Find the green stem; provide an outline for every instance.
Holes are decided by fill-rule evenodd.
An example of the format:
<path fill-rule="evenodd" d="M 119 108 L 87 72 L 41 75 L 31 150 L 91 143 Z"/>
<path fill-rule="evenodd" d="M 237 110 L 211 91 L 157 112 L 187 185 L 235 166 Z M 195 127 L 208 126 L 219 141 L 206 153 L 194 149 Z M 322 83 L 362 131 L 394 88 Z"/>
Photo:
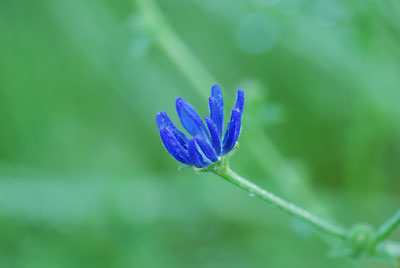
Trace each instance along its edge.
<path fill-rule="evenodd" d="M 230 182 L 238 186 L 248 192 L 253 194 L 258 197 L 286 213 L 312 225 L 321 231 L 336 237 L 343 239 L 347 238 L 346 230 L 340 227 L 335 226 L 328 222 L 291 203 L 286 201 L 249 181 L 242 177 L 237 174 L 225 165 L 214 170 L 213 172 Z"/>
<path fill-rule="evenodd" d="M 378 230 L 375 237 L 374 245 L 376 245 L 380 242 L 387 238 L 396 228 L 400 223 L 400 210 L 398 210 L 395 214 L 394 216 L 393 216 L 382 225 Z"/>

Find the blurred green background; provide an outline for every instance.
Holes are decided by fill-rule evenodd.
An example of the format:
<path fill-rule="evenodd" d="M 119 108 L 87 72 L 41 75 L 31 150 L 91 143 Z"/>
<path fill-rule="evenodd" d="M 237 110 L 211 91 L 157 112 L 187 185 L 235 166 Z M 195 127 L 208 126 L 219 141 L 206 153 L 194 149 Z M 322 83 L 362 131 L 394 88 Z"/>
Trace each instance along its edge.
<path fill-rule="evenodd" d="M 232 168 L 242 175 L 284 197 L 346 227 L 358 222 L 368 222 L 378 227 L 400 207 L 400 3 L 395 0 L 340 1 L 336 0 L 166 0 L 160 1 L 96 0 L 1 0 L 0 8 L 0 267 L 10 268 L 31 267 L 381 267 L 391 267 L 372 260 L 358 261 L 329 258 L 329 250 L 339 242 L 316 234 L 310 227 L 297 221 L 211 174 L 195 174 L 189 169 L 177 170 L 178 164 L 163 148 L 155 122 L 156 112 L 165 110 L 178 125 L 173 101 L 179 95 L 194 105 L 203 117 L 207 114 L 207 98 L 211 85 L 217 82 L 223 87 L 227 113 L 233 105 L 236 87 L 244 87 L 246 98 L 241 146 L 232 160 Z M 390 238 L 400 240 L 398 229 Z"/>

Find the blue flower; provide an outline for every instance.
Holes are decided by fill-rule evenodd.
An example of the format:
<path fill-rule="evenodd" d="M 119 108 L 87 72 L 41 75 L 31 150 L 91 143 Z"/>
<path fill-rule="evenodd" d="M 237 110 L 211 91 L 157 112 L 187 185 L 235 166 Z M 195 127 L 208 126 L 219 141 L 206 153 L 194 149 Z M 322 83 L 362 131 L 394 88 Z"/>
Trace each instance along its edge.
<path fill-rule="evenodd" d="M 158 112 L 156 119 L 162 141 L 167 151 L 177 160 L 182 163 L 189 165 L 193 165 L 199 168 L 204 168 L 218 161 L 233 149 L 239 137 L 241 129 L 241 120 L 244 103 L 244 91 L 238 88 L 236 105 L 232 109 L 230 121 L 227 125 L 224 136 L 224 106 L 222 93 L 219 86 L 215 84 L 211 89 L 211 94 L 209 101 L 210 116 L 205 117 L 207 128 L 199 115 L 194 108 L 181 97 L 176 98 L 176 109 L 183 126 L 192 137 L 190 139 L 174 125 L 168 116 L 166 112 Z"/>

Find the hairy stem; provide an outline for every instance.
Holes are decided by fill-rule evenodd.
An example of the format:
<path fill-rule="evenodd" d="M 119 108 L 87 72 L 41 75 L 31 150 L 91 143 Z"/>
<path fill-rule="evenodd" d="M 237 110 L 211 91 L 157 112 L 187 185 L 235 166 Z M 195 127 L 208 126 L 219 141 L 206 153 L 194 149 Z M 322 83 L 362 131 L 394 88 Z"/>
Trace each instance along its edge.
<path fill-rule="evenodd" d="M 400 210 L 398 210 L 395 214 L 394 216 L 393 216 L 382 225 L 378 230 L 375 238 L 374 245 L 375 245 L 387 238 L 396 228 L 400 223 Z"/>
<path fill-rule="evenodd" d="M 319 230 L 326 233 L 339 238 L 343 239 L 347 238 L 346 230 L 340 227 L 334 225 L 289 202 L 284 200 L 277 196 L 258 186 L 237 174 L 228 167 L 224 166 L 225 167 L 218 168 L 213 172 L 230 182 L 238 186 L 248 192 L 251 193 L 286 213 L 312 225 Z"/>

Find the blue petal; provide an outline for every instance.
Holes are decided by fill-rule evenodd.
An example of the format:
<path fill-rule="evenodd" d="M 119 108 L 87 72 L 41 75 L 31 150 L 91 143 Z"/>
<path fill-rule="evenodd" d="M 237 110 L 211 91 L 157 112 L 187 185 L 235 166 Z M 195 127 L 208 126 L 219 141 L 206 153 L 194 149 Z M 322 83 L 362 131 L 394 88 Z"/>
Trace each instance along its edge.
<path fill-rule="evenodd" d="M 242 114 L 243 110 L 244 104 L 244 91 L 242 89 L 238 89 L 237 94 L 237 99 L 235 108 L 239 109 L 239 110 Z"/>
<path fill-rule="evenodd" d="M 173 131 L 173 133 L 176 137 L 182 146 L 186 148 L 187 150 L 188 146 L 188 139 L 186 135 L 176 128 L 176 127 L 172 122 L 165 111 L 158 113 L 156 118 L 159 129 L 162 127 L 170 127 Z"/>
<path fill-rule="evenodd" d="M 224 142 L 228 139 L 227 135 L 228 136 L 230 128 L 230 121 L 229 123 L 228 121 L 227 126 L 223 140 L 221 146 L 224 147 L 222 146 L 226 143 Z"/>
<path fill-rule="evenodd" d="M 183 99 L 179 97 L 176 100 L 176 108 L 182 124 L 187 131 L 193 136 L 194 136 L 198 135 L 207 140 L 209 140 L 210 139 L 207 131 L 201 118 L 191 105 L 188 103 Z"/>
<path fill-rule="evenodd" d="M 208 142 L 203 139 L 199 136 L 196 136 L 195 139 L 196 142 L 200 148 L 203 154 L 212 162 L 216 162 L 218 159 L 218 158 L 214 150 Z"/>
<path fill-rule="evenodd" d="M 160 127 L 160 135 L 163 143 L 167 151 L 177 160 L 185 164 L 191 165 L 193 164 L 189 156 L 188 150 L 181 145 L 176 136 L 173 132 L 175 131 L 172 128 L 168 127 Z"/>
<path fill-rule="evenodd" d="M 205 117 L 205 120 L 211 135 L 211 140 L 213 147 L 215 151 L 218 156 L 221 154 L 221 140 L 217 132 L 216 127 L 214 123 L 210 117 Z"/>
<path fill-rule="evenodd" d="M 193 138 L 189 140 L 188 152 L 191 160 L 194 165 L 199 168 L 202 168 L 207 166 L 211 164 L 211 162 L 202 155 L 201 154 L 198 150 L 196 143 L 195 138 Z"/>
<path fill-rule="evenodd" d="M 213 97 L 217 102 L 220 107 L 221 110 L 223 111 L 224 106 L 223 101 L 223 97 L 222 92 L 220 88 L 217 84 L 214 84 L 211 89 L 211 97 Z"/>
<path fill-rule="evenodd" d="M 223 154 L 225 154 L 232 150 L 232 149 L 235 145 L 238 139 L 240 133 L 241 127 L 241 113 L 238 108 L 233 108 L 232 110 L 231 119 L 226 131 L 225 136 L 223 142 Z"/>
<path fill-rule="evenodd" d="M 217 101 L 214 97 L 210 97 L 209 100 L 210 116 L 216 127 L 219 139 L 223 138 L 222 137 L 223 128 L 224 120 L 224 115 L 223 108 L 221 108 Z"/>

